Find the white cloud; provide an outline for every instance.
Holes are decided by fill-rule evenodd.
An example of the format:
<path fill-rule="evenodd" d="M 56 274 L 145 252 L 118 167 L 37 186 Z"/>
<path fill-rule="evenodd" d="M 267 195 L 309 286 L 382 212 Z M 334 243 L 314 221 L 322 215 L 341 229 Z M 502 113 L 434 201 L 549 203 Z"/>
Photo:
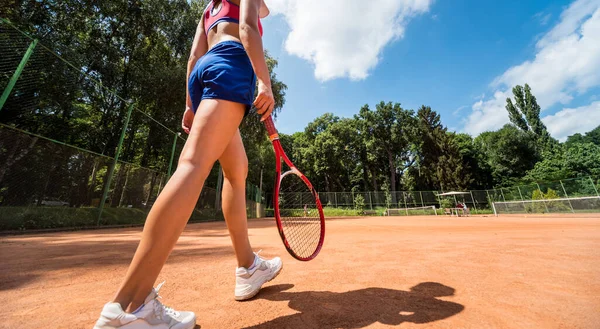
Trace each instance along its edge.
<path fill-rule="evenodd" d="M 497 129 L 508 122 L 508 116 L 504 107 L 506 98 L 512 95 L 511 88 L 518 84 L 522 85 L 528 83 L 543 110 L 558 103 L 567 104 L 575 97 L 600 84 L 600 0 L 578 0 L 571 4 L 561 15 L 560 22 L 555 26 L 537 42 L 535 58 L 510 68 L 492 82 L 491 86 L 495 89 L 494 97 L 475 103 L 472 107 L 472 112 L 466 121 L 464 130 L 473 134 L 478 134 L 484 131 Z"/>
<path fill-rule="evenodd" d="M 543 26 L 547 25 L 552 17 L 552 15 L 551 13 L 545 14 L 544 12 L 540 12 L 536 14 L 533 17 Z"/>
<path fill-rule="evenodd" d="M 285 48 L 288 53 L 310 61 L 315 65 L 315 77 L 322 81 L 345 77 L 355 80 L 365 79 L 369 72 L 378 63 L 382 49 L 389 43 L 402 37 L 410 18 L 428 11 L 432 0 L 373 0 L 367 1 L 355 0 L 333 1 L 311 0 L 269 0 L 268 4 L 273 14 L 280 14 L 284 16 L 290 28 L 290 32 L 285 42 Z"/>
<path fill-rule="evenodd" d="M 454 116 L 456 116 L 462 111 L 468 108 L 468 106 L 460 106 L 460 107 L 456 109 L 453 113 Z"/>
<path fill-rule="evenodd" d="M 569 108 L 563 110 L 553 115 L 549 115 L 541 119 L 546 125 L 551 135 L 563 142 L 569 136 L 579 132 L 580 133 L 587 132 L 597 127 L 600 123 L 600 100 L 589 105 L 571 109 Z"/>

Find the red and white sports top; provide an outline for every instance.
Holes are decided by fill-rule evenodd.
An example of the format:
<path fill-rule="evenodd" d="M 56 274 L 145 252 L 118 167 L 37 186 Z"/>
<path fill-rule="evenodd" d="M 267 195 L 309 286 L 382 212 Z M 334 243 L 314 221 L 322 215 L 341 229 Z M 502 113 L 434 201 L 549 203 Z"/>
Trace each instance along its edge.
<path fill-rule="evenodd" d="M 204 25 L 206 36 L 210 30 L 217 25 L 222 22 L 231 22 L 239 24 L 240 12 L 240 7 L 236 4 L 228 0 L 221 0 L 221 8 L 215 13 L 213 13 L 214 6 L 215 4 L 215 0 L 213 0 L 207 7 L 204 13 Z M 258 21 L 258 26 L 261 37 L 263 34 L 263 28 L 259 16 Z"/>

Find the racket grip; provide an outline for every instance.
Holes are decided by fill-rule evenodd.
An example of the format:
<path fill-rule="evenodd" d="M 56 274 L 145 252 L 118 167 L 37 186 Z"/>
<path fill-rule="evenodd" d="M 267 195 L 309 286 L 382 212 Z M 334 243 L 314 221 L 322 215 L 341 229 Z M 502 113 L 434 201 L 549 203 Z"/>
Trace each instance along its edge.
<path fill-rule="evenodd" d="M 265 127 L 270 137 L 271 136 L 277 135 L 277 131 L 274 125 L 274 123 L 271 116 L 269 116 L 264 122 Z"/>

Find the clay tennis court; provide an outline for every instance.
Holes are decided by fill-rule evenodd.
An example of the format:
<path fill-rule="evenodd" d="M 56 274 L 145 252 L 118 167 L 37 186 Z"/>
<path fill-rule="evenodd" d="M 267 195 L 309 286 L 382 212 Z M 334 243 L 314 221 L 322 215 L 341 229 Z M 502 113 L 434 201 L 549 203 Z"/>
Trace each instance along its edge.
<path fill-rule="evenodd" d="M 189 224 L 159 278 L 167 281 L 161 292 L 165 304 L 196 312 L 201 328 L 382 328 L 398 326 L 402 328 L 600 328 L 600 216 L 596 214 L 558 217 L 476 217 L 466 218 L 432 217 L 378 217 L 328 220 L 325 245 L 316 260 L 304 264 L 292 259 L 283 248 L 272 220 L 250 220 L 250 234 L 253 247 L 267 257 L 281 255 L 284 261 L 284 271 L 255 298 L 246 302 L 234 302 L 233 297 L 235 260 L 224 222 Z M 103 304 L 111 298 L 135 250 L 141 228 L 0 237 L 1 328 L 91 328 Z"/>

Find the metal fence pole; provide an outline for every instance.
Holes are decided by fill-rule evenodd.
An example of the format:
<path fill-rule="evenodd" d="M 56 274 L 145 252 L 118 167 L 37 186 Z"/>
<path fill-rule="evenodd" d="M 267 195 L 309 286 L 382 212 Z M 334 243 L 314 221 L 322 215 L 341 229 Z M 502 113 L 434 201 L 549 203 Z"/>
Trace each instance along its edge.
<path fill-rule="evenodd" d="M 473 208 L 475 209 L 475 214 L 478 214 L 478 212 L 475 202 L 473 195 L 471 190 L 469 190 L 469 192 L 471 196 L 473 204 Z"/>
<path fill-rule="evenodd" d="M 572 213 L 574 213 L 574 209 L 569 198 L 565 188 L 562 182 L 562 180 L 559 180 L 560 183 L 566 198 L 567 198 L 568 201 L 571 209 L 572 211 Z"/>
<path fill-rule="evenodd" d="M 500 191 L 504 202 L 506 202 L 506 200 L 504 195 L 503 190 L 504 189 L 500 188 Z"/>
<path fill-rule="evenodd" d="M 596 194 L 600 199 L 600 193 L 599 193 L 597 188 L 596 187 L 594 182 L 591 176 L 589 178 L 596 193 Z"/>
<path fill-rule="evenodd" d="M 524 209 L 522 210 L 526 211 L 526 209 L 524 199 L 523 197 L 520 189 L 518 185 L 517 187 L 520 197 L 521 198 Z"/>
<path fill-rule="evenodd" d="M 134 106 L 134 104 L 130 104 L 128 109 L 126 118 L 122 129 L 120 139 L 117 148 L 115 156 L 108 173 L 107 174 L 107 181 L 106 181 L 101 201 L 99 205 L 99 210 L 97 222 L 97 226 L 99 226 L 102 214 L 104 207 L 112 181 L 112 177 L 117 164 L 125 137 L 126 133 Z"/>
<path fill-rule="evenodd" d="M 543 201 L 545 208 L 548 214 L 549 213 L 550 213 L 546 203 L 545 200 L 543 193 L 541 190 L 540 184 L 536 183 L 537 186 Z"/>
<path fill-rule="evenodd" d="M 23 71 L 37 44 L 39 40 L 34 39 L 29 46 L 21 61 L 16 70 L 9 81 L 0 99 L 0 109 L 1 111 L 16 83 Z"/>
<path fill-rule="evenodd" d="M 220 209 L 221 199 L 221 193 L 223 178 L 223 174 L 222 169 L 219 165 L 218 172 L 218 179 L 216 188 L 215 207 L 215 211 L 218 212 L 219 207 Z"/>
<path fill-rule="evenodd" d="M 177 144 L 178 137 L 182 134 L 181 133 L 177 133 L 176 135 L 175 133 L 170 159 L 168 170 L 168 174 L 167 177 L 169 178 L 171 177 L 172 169 L 173 162 Z"/>
<path fill-rule="evenodd" d="M 419 191 L 421 199 L 422 206 L 425 207 L 424 200 L 423 199 L 423 195 L 421 191 Z"/>
<path fill-rule="evenodd" d="M 372 199 L 371 192 L 368 192 L 369 197 L 370 209 L 373 210 Z"/>

